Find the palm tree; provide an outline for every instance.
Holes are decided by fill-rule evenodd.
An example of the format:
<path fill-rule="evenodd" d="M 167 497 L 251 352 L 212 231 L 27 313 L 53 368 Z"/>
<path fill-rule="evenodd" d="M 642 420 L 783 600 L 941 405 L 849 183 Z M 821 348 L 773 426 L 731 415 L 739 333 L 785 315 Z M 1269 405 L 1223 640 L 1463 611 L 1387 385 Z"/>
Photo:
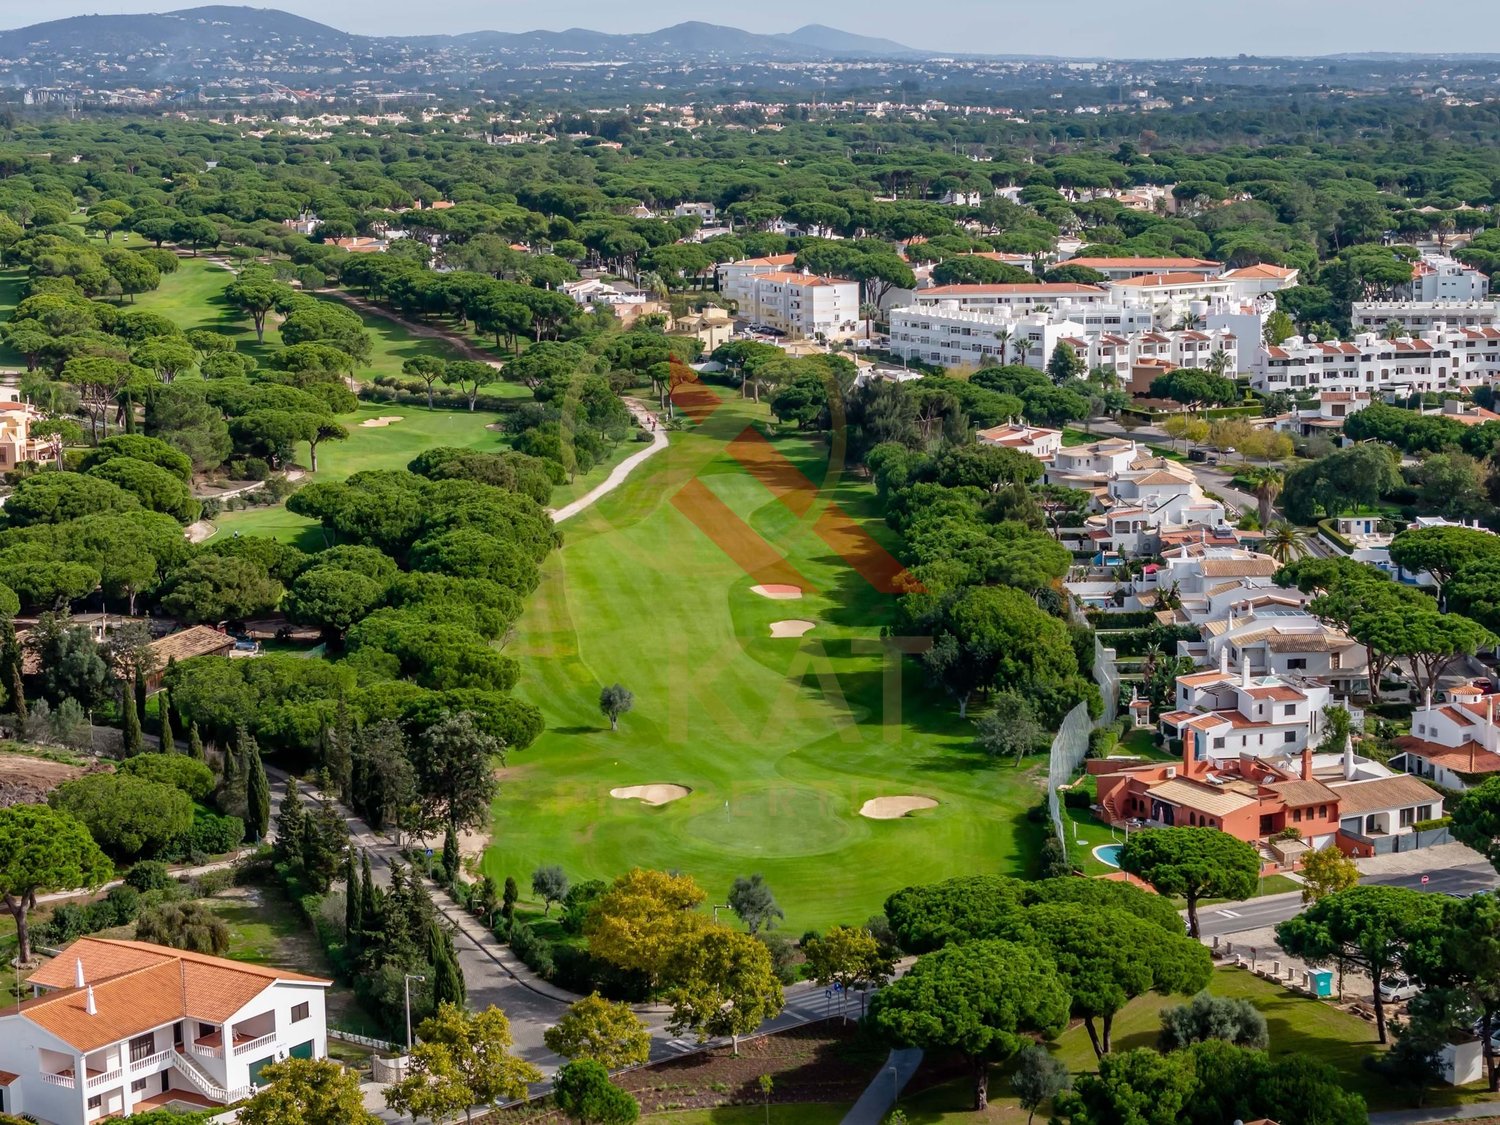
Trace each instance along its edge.
<path fill-rule="evenodd" d="M 1382 334 L 1383 339 L 1389 341 L 1393 341 L 1402 336 L 1407 334 L 1407 329 L 1399 320 L 1391 319 L 1385 324 Z"/>
<path fill-rule="evenodd" d="M 866 302 L 860 305 L 859 315 L 865 324 L 867 342 L 871 337 L 871 322 L 878 317 L 880 310 L 877 304 Z"/>
<path fill-rule="evenodd" d="M 1259 520 L 1261 529 L 1269 529 L 1274 515 L 1274 505 L 1284 485 L 1284 475 L 1281 470 L 1267 467 L 1256 469 L 1248 474 L 1253 482 L 1253 492 L 1257 499 Z"/>
<path fill-rule="evenodd" d="M 1280 563 L 1284 565 L 1307 552 L 1306 534 L 1300 529 L 1285 520 L 1279 520 L 1267 532 L 1264 542 L 1267 552 Z"/>
<path fill-rule="evenodd" d="M 1213 351 L 1206 364 L 1206 369 L 1215 376 L 1223 376 L 1230 366 L 1231 360 L 1228 352 L 1220 346 Z"/>
<path fill-rule="evenodd" d="M 659 299 L 666 299 L 669 293 L 669 288 L 664 278 L 655 271 L 644 271 L 639 275 L 638 282 L 639 287 Z"/>
<path fill-rule="evenodd" d="M 1000 365 L 1005 367 L 1008 354 L 1009 345 L 1013 335 L 1011 330 L 1007 328 L 998 329 L 994 334 L 995 338 L 999 346 Z"/>

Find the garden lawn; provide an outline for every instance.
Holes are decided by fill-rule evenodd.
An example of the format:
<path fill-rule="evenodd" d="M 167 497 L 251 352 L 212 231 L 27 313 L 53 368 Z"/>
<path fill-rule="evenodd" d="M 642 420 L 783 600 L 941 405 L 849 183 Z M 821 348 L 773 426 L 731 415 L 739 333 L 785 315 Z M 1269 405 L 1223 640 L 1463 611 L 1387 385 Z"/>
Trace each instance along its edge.
<path fill-rule="evenodd" d="M 1248 999 L 1268 1020 L 1272 1058 L 1303 1055 L 1325 1063 L 1338 1072 L 1341 1087 L 1363 1095 L 1372 1111 L 1408 1108 L 1419 1104 L 1414 1091 L 1394 1087 L 1364 1066 L 1365 1059 L 1384 1049 L 1376 1042 L 1373 1024 L 1339 1010 L 1331 1004 L 1293 993 L 1241 969 L 1219 966 L 1208 987 L 1213 994 Z M 913 1082 L 918 1091 L 901 1102 L 912 1125 L 930 1125 L 939 1121 L 1024 1120 L 1024 1113 L 1010 1093 L 1006 1067 L 997 1067 L 991 1075 L 991 1111 L 982 1117 L 972 1113 L 972 1082 L 967 1078 L 945 1081 L 923 1090 L 921 1071 Z M 1149 994 L 1133 1001 L 1114 1018 L 1113 1047 L 1116 1052 L 1156 1046 L 1162 1009 L 1185 1002 L 1184 998 Z M 1053 1051 L 1076 1075 L 1097 1071 L 1097 1061 L 1081 1022 L 1062 1034 L 1053 1045 Z M 1426 1104 L 1448 1105 L 1483 1100 L 1486 1095 L 1481 1083 L 1460 1089 L 1441 1087 L 1426 1092 Z"/>
<path fill-rule="evenodd" d="M 508 651 L 522 663 L 517 694 L 542 708 L 548 729 L 533 747 L 512 753 L 497 802 L 485 871 L 526 885 L 538 864 L 560 863 L 573 880 L 614 877 L 633 865 L 684 871 L 701 881 L 713 903 L 722 903 L 734 877 L 760 871 L 778 896 L 790 932 L 867 919 L 900 887 L 974 871 L 1026 874 L 1041 837 L 1024 813 L 1041 799 L 1044 771 L 1035 759 L 1018 769 L 980 755 L 951 701 L 928 690 L 914 661 L 882 661 L 880 631 L 894 624 L 895 597 L 877 591 L 812 529 L 834 499 L 878 541 L 893 547 L 867 483 L 836 479 L 798 516 L 727 454 L 726 442 L 765 417 L 764 408 L 729 398 L 702 428 L 673 435 L 671 448 L 643 465 L 621 488 L 564 525 L 564 547 L 549 559 Z M 811 587 L 800 601 L 770 601 L 750 592 L 754 580 L 672 503 L 691 482 L 724 506 L 706 522 L 721 536 L 742 521 Z M 816 483 L 823 480 L 829 455 L 819 439 L 790 434 L 770 444 Z M 857 814 L 867 799 L 911 794 L 934 798 L 939 806 L 895 820 L 873 821 Z M 611 787 L 672 782 L 692 789 L 688 797 L 659 807 L 609 797 Z M 634 693 L 635 705 L 613 733 L 596 706 L 601 687 L 619 681 Z M 817 625 L 803 640 L 770 638 L 770 622 L 809 619 Z"/>

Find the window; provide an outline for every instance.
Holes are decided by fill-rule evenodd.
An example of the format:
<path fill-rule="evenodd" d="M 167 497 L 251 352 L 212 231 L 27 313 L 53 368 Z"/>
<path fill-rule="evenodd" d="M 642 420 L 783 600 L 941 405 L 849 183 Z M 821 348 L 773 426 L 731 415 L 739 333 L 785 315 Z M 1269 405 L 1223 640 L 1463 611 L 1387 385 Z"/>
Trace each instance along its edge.
<path fill-rule="evenodd" d="M 135 1080 L 131 1083 L 131 1091 L 132 1095 L 140 1095 L 146 1092 L 148 1084 L 148 1080 L 143 1078 Z"/>
<path fill-rule="evenodd" d="M 151 1033 L 130 1039 L 129 1045 L 129 1058 L 131 1063 L 137 1063 L 154 1053 L 154 1037 Z"/>
<path fill-rule="evenodd" d="M 1399 819 L 1400 826 L 1405 827 L 1409 827 L 1416 821 L 1416 811 L 1415 807 L 1408 807 L 1400 810 Z"/>
<path fill-rule="evenodd" d="M 1292 743 L 1296 741 L 1296 732 L 1292 731 L 1288 731 L 1284 733 L 1284 743 Z"/>
<path fill-rule="evenodd" d="M 102 1095 L 96 1095 L 89 1098 L 87 1104 L 88 1111 L 97 1110 L 102 1109 Z"/>
<path fill-rule="evenodd" d="M 1287 662 L 1288 670 L 1305 670 L 1307 666 L 1306 658 L 1290 658 Z"/>
<path fill-rule="evenodd" d="M 1222 736 L 1214 739 L 1213 745 L 1215 749 L 1223 749 L 1225 746 L 1225 740 Z"/>
<path fill-rule="evenodd" d="M 1284 705 L 1283 714 L 1286 716 L 1291 716 L 1295 715 L 1296 709 L 1296 703 L 1289 703 Z"/>
<path fill-rule="evenodd" d="M 294 1006 L 291 1010 L 291 1022 L 295 1023 L 309 1018 L 310 1010 L 308 1002 L 303 1002 Z"/>

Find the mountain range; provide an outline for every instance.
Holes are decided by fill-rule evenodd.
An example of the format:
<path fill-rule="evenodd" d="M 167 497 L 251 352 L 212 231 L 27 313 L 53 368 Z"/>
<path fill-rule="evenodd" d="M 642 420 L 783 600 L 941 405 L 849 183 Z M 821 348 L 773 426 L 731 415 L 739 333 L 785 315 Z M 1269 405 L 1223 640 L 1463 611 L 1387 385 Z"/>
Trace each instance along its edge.
<path fill-rule="evenodd" d="M 610 34 L 584 29 L 514 33 L 491 31 L 429 36 L 359 36 L 281 10 L 219 5 L 155 14 L 75 16 L 0 32 L 0 59 L 134 54 L 214 56 L 242 52 L 248 48 L 328 55 L 381 55 L 411 51 L 446 51 L 466 54 L 548 56 L 594 60 L 705 56 L 722 61 L 914 58 L 924 53 L 898 43 L 813 24 L 782 34 L 760 34 L 704 22 L 689 22 L 643 34 Z"/>

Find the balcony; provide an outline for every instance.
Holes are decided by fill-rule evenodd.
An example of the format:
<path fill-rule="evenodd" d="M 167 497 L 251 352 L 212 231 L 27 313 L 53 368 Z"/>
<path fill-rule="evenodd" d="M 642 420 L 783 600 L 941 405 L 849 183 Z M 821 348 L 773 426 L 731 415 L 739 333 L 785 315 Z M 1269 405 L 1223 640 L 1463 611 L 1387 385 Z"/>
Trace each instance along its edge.
<path fill-rule="evenodd" d="M 74 1077 L 71 1071 L 64 1071 L 55 1073 L 47 1072 L 42 1072 L 41 1077 L 44 1083 L 71 1089 L 75 1087 Z"/>
<path fill-rule="evenodd" d="M 120 1080 L 124 1069 L 117 1067 L 111 1070 L 101 1073 L 90 1072 L 86 1081 L 86 1088 L 90 1090 L 99 1088 Z"/>
<path fill-rule="evenodd" d="M 278 1037 L 277 1032 L 273 1031 L 253 1039 L 243 1042 L 238 1041 L 240 1037 L 236 1035 L 236 1041 L 232 1049 L 235 1056 L 244 1054 L 267 1047 L 276 1043 Z"/>
<path fill-rule="evenodd" d="M 138 1057 L 132 1055 L 129 1066 L 131 1071 L 135 1072 L 159 1070 L 170 1063 L 173 1053 L 172 1049 L 168 1049 Z"/>

